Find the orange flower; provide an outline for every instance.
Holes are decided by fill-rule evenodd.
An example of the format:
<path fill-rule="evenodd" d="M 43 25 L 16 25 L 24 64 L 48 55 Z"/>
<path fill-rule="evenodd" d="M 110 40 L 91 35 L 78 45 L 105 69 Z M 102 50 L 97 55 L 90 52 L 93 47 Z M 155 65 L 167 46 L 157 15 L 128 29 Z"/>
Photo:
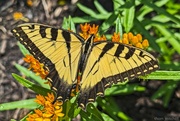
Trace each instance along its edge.
<path fill-rule="evenodd" d="M 123 36 L 123 38 L 128 38 L 128 34 L 126 33 L 124 33 Z"/>
<path fill-rule="evenodd" d="M 115 33 L 115 31 L 112 37 L 112 40 L 110 41 L 115 42 L 119 42 L 125 44 L 131 45 L 139 48 L 146 49 L 149 45 L 148 41 L 147 39 L 143 40 L 142 37 L 142 35 L 141 34 L 133 35 L 134 34 L 130 32 L 128 33 L 124 33 L 122 38 L 121 40 L 120 35 L 119 33 Z M 99 26 L 94 24 L 91 27 L 90 24 L 85 23 L 84 25 L 80 24 L 81 29 L 82 33 L 79 33 L 81 37 L 82 36 L 85 40 L 88 38 L 90 34 L 94 34 L 95 35 L 94 40 L 94 42 L 103 41 L 107 40 L 105 36 L 104 35 L 100 36 L 99 37 L 98 30 Z"/>
<path fill-rule="evenodd" d="M 100 36 L 97 34 L 96 33 L 94 40 L 94 42 L 102 41 L 106 41 L 107 40 L 105 36 L 105 35 Z"/>
<path fill-rule="evenodd" d="M 130 32 L 126 35 L 128 35 L 128 39 L 131 40 L 132 39 L 134 35 Z"/>
<path fill-rule="evenodd" d="M 89 34 L 85 33 L 80 33 L 78 34 L 86 40 L 89 36 Z"/>
<path fill-rule="evenodd" d="M 29 69 L 33 69 L 33 70 L 38 76 L 39 74 L 42 79 L 43 79 L 47 76 L 48 72 L 48 71 L 44 69 L 44 64 L 39 62 L 39 61 L 35 59 L 32 55 L 26 55 L 24 59 L 24 61 L 30 64 L 30 65 Z"/>
<path fill-rule="evenodd" d="M 47 93 L 49 94 L 45 97 L 47 101 L 48 101 L 52 103 L 53 102 L 55 98 L 53 93 Z"/>
<path fill-rule="evenodd" d="M 90 27 L 90 24 L 85 23 L 85 25 L 80 24 L 80 26 L 82 33 L 79 33 L 80 37 L 81 36 L 86 40 L 89 36 L 88 32 Z"/>
<path fill-rule="evenodd" d="M 112 42 L 119 42 L 120 40 L 120 34 L 119 33 L 115 33 L 115 31 L 112 37 Z"/>
<path fill-rule="evenodd" d="M 134 35 L 130 32 L 128 33 L 124 33 L 123 35 L 123 39 L 119 41 L 122 42 L 124 44 L 128 44 L 142 49 L 146 49 L 149 45 L 149 44 L 147 39 L 143 40 L 142 37 L 142 35 L 140 34 Z"/>
<path fill-rule="evenodd" d="M 139 41 L 135 46 L 139 48 L 143 49 L 143 47 L 141 43 Z"/>
<path fill-rule="evenodd" d="M 135 36 L 134 35 L 130 41 L 132 45 L 136 45 L 139 41 L 137 37 Z"/>
<path fill-rule="evenodd" d="M 143 39 L 142 46 L 146 49 L 149 45 L 149 43 L 147 39 L 145 39 L 144 41 Z"/>
<path fill-rule="evenodd" d="M 28 121 L 51 121 L 50 116 L 51 118 L 51 116 L 44 113 L 39 109 L 34 110 L 35 113 L 33 114 L 29 114 L 27 118 L 25 119 Z"/>
<path fill-rule="evenodd" d="M 63 109 L 61 105 L 64 103 L 60 102 L 57 102 L 57 100 L 54 104 L 54 116 L 52 118 L 54 121 L 58 121 L 58 117 L 63 117 L 64 115 L 62 112 Z"/>
<path fill-rule="evenodd" d="M 19 20 L 23 18 L 23 14 L 20 12 L 15 12 L 13 15 L 14 20 Z"/>
<path fill-rule="evenodd" d="M 93 34 L 96 35 L 98 31 L 98 24 L 97 27 L 94 23 L 93 26 L 89 26 L 91 25 L 86 23 L 84 25 L 80 24 L 80 26 L 82 33 L 79 33 L 80 37 L 81 36 L 86 40 L 89 36 L 89 35 Z"/>
<path fill-rule="evenodd" d="M 128 38 L 123 38 L 122 43 L 125 44 L 129 44 L 129 42 Z"/>
<path fill-rule="evenodd" d="M 28 18 L 24 17 L 22 13 L 20 12 L 14 12 L 13 15 L 14 20 L 22 20 L 26 22 L 30 21 L 29 20 Z"/>
<path fill-rule="evenodd" d="M 55 102 L 54 98 L 55 100 L 53 93 L 48 93 L 48 95 L 46 96 L 39 95 L 37 96 L 36 97 L 35 103 L 36 102 L 44 107 L 41 110 L 39 109 L 34 110 L 34 113 L 29 115 L 28 116 L 27 121 L 59 121 L 57 120 L 65 115 L 62 113 L 63 109 L 62 104 L 63 106 L 63 102 L 60 102 L 56 100 Z"/>
<path fill-rule="evenodd" d="M 94 23 L 92 27 L 90 26 L 89 34 L 95 34 L 93 35 L 97 34 L 98 30 L 98 26 L 99 28 L 98 24 L 97 27 Z"/>
<path fill-rule="evenodd" d="M 88 32 L 90 27 L 90 24 L 85 23 L 85 25 L 80 24 L 80 27 L 83 33 Z"/>
<path fill-rule="evenodd" d="M 27 0 L 26 2 L 29 7 L 31 7 L 33 4 L 32 0 Z"/>
<path fill-rule="evenodd" d="M 26 55 L 26 57 L 24 59 L 25 62 L 30 63 L 32 62 L 34 58 L 32 58 L 34 57 L 30 55 Z"/>
<path fill-rule="evenodd" d="M 44 106 L 46 99 L 43 97 L 45 96 L 43 96 L 39 94 L 40 95 L 36 95 L 36 98 L 35 102 L 37 102 L 39 104 Z"/>
<path fill-rule="evenodd" d="M 136 37 L 138 38 L 139 42 L 142 42 L 142 35 L 141 34 L 137 34 Z"/>

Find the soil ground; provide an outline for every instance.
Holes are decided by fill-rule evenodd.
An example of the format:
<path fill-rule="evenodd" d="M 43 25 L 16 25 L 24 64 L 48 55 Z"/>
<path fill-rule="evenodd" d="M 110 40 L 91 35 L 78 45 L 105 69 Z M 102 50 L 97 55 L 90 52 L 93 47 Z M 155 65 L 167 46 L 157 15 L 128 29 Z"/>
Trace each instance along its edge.
<path fill-rule="evenodd" d="M 69 2 L 62 6 L 57 5 L 57 0 L 42 2 L 43 1 L 34 0 L 33 6 L 29 6 L 22 0 L 12 0 L 6 1 L 0 0 L 0 103 L 11 102 L 13 101 L 26 99 L 30 98 L 35 97 L 35 94 L 31 91 L 23 87 L 15 81 L 11 74 L 13 73 L 20 74 L 17 70 L 14 65 L 16 63 L 23 65 L 24 63 L 22 59 L 23 56 L 20 51 L 17 45 L 17 42 L 10 32 L 11 29 L 19 24 L 25 22 L 22 20 L 14 20 L 13 15 L 14 12 L 21 12 L 25 17 L 29 18 L 29 22 L 36 22 L 51 25 L 60 26 L 62 22 L 64 16 L 69 17 L 67 15 L 80 16 L 84 13 L 77 9 L 76 6 Z M 151 101 L 150 98 L 154 92 L 158 90 L 159 87 L 163 85 L 164 81 L 158 81 L 152 80 L 154 81 L 147 81 L 137 82 L 139 83 L 147 88 L 146 92 L 140 93 L 135 93 L 128 95 L 123 95 L 116 97 L 118 103 L 123 112 L 136 121 L 153 121 L 151 120 L 160 121 L 176 121 L 180 120 L 180 88 L 178 87 L 175 91 L 167 108 L 164 108 L 161 100 Z M 25 109 L 18 109 L 14 110 L 0 112 L 0 121 L 8 121 L 13 118 L 18 120 L 28 113 L 29 111 Z M 85 4 L 89 5 L 89 1 Z M 138 81 L 134 81 L 133 83 Z"/>

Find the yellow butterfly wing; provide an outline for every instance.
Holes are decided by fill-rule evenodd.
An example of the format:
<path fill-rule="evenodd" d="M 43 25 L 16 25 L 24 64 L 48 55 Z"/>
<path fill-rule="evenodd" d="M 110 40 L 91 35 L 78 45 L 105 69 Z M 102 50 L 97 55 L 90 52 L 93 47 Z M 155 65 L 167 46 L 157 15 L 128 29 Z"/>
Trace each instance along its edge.
<path fill-rule="evenodd" d="M 49 70 L 49 74 L 47 75 L 47 79 L 52 82 L 52 87 L 57 93 L 58 98 L 64 100 L 69 98 L 71 91 L 72 85 L 77 83 L 76 82 L 77 72 L 82 48 L 81 48 L 84 41 L 82 38 L 75 34 L 65 30 L 56 28 L 53 28 L 49 26 L 41 24 L 37 24 L 30 23 L 26 24 L 22 24 L 12 30 L 12 32 L 16 37 L 29 51 L 32 55 L 42 63 L 44 63 L 48 70 Z"/>
<path fill-rule="evenodd" d="M 104 41 L 106 42 L 98 42 L 93 45 L 91 52 L 88 57 L 87 62 L 82 74 L 81 88 L 81 92 L 79 100 L 79 104 L 83 107 L 85 107 L 88 102 L 91 102 L 95 100 L 97 96 L 103 96 L 104 92 L 104 90 L 108 87 L 109 87 L 114 83 L 121 82 L 128 79 L 132 79 L 141 75 L 149 74 L 149 73 L 158 69 L 159 68 L 157 60 L 150 54 L 147 52 L 141 49 L 126 45 L 118 43 L 110 42 Z"/>

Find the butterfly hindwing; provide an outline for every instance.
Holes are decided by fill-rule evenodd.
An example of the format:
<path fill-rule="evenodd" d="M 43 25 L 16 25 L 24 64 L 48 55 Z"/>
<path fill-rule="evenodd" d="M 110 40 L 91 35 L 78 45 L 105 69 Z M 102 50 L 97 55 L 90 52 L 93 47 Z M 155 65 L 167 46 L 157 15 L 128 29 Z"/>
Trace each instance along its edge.
<path fill-rule="evenodd" d="M 48 66 L 49 73 L 47 77 L 48 80 L 51 81 L 53 87 L 52 88 L 56 91 L 59 98 L 64 100 L 68 98 L 70 94 L 71 88 L 74 83 L 76 83 L 76 79 L 79 60 L 81 55 L 81 47 L 83 42 L 84 42 L 80 37 L 75 35 L 71 32 L 60 29 L 50 27 L 45 25 L 39 24 L 31 24 L 27 23 L 29 24 L 23 24 L 19 26 L 12 30 L 12 32 L 16 37 L 29 51 L 34 57 L 42 63 L 44 63 L 47 68 Z"/>

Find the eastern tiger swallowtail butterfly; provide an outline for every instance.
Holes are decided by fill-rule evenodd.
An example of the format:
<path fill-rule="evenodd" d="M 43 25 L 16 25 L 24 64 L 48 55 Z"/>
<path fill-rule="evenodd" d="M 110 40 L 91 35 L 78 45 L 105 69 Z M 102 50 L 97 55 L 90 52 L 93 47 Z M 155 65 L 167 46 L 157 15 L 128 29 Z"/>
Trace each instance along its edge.
<path fill-rule="evenodd" d="M 58 28 L 56 28 L 41 24 L 27 23 L 29 24 L 22 24 L 13 29 L 12 32 L 15 36 L 29 51 L 34 57 L 46 66 L 49 71 L 49 73 L 46 78 L 46 79 L 50 81 L 52 85 L 52 89 L 56 92 L 57 98 L 64 101 L 70 98 L 71 91 L 77 83 L 77 78 L 79 73 L 81 73 L 80 86 L 80 92 L 78 98 L 78 102 L 81 107 L 85 107 L 87 103 L 95 101 L 96 97 L 104 95 L 104 90 L 112 85 L 123 81 L 128 79 L 128 80 L 151 73 L 159 68 L 157 60 L 149 53 L 141 49 L 127 45 L 119 43 L 109 41 L 105 41 L 93 42 L 94 34 L 85 40 L 80 36 L 73 32 Z"/>

